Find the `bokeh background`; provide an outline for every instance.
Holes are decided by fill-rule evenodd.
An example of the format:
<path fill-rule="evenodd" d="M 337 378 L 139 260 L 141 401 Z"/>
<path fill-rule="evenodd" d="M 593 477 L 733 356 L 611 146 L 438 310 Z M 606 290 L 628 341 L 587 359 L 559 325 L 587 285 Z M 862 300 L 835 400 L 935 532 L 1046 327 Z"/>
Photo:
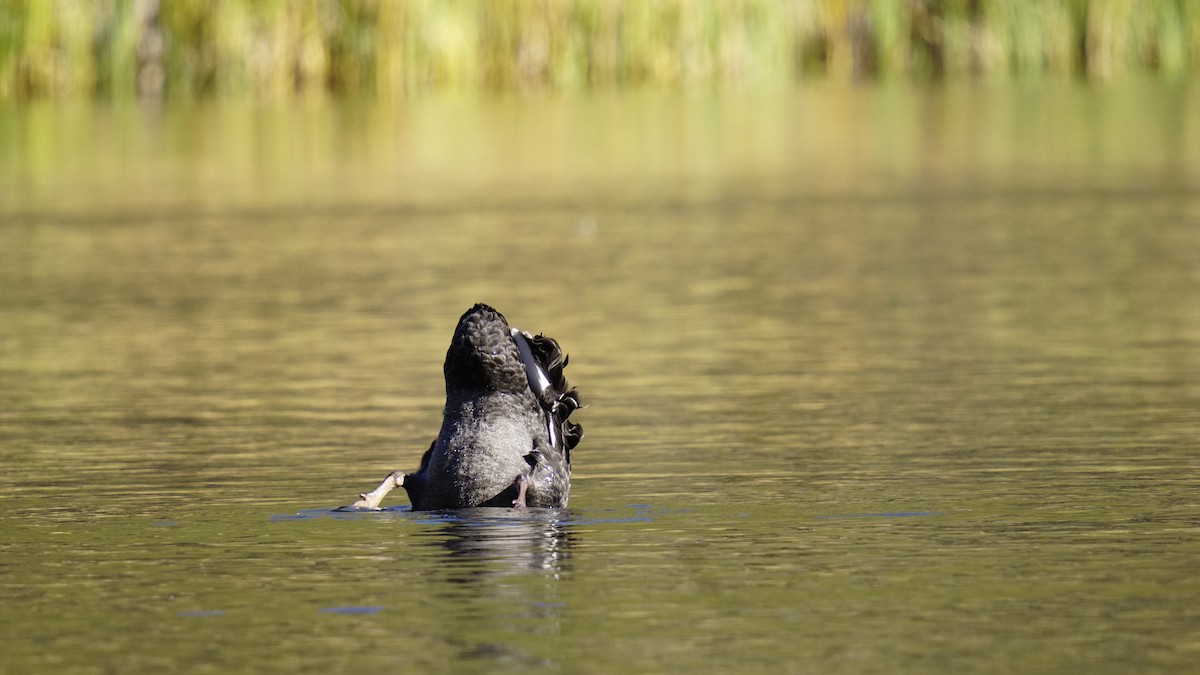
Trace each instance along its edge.
<path fill-rule="evenodd" d="M 432 90 L 582 90 L 643 85 L 704 88 L 788 87 L 800 80 L 827 80 L 1038 77 L 1107 79 L 1140 72 L 1183 79 L 1200 65 L 1200 8 L 1186 0 L 673 0 L 660 2 L 503 0 L 483 3 L 464 1 L 307 0 L 299 3 L 183 0 L 7 0 L 0 5 L 0 98 L 9 99 L 50 96 L 280 96 L 367 93 L 387 99 Z"/>

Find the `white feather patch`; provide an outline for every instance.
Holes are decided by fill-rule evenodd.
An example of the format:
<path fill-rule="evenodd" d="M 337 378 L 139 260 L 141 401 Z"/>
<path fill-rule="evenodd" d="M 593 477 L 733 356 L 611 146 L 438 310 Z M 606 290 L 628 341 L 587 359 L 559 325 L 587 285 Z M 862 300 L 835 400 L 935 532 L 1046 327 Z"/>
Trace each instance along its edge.
<path fill-rule="evenodd" d="M 540 397 L 544 397 L 545 393 L 551 386 L 548 375 L 534 357 L 528 341 L 533 338 L 518 329 L 511 327 L 511 334 L 521 356 L 527 375 L 528 381 L 532 390 Z"/>

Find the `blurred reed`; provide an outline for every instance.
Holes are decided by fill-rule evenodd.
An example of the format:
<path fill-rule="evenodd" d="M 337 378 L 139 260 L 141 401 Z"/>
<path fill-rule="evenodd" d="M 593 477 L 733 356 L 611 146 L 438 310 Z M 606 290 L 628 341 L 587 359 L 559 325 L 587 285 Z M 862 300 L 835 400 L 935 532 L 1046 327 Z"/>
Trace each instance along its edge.
<path fill-rule="evenodd" d="M 800 79 L 1073 76 L 1108 78 L 1139 71 L 1183 78 L 1200 67 L 1200 0 L 555 0 L 0 0 L 0 100 L 62 95 L 149 96 L 243 95 L 286 96 L 302 93 L 370 92 L 385 97 L 432 89 L 540 89 L 570 90 L 643 84 L 708 87 L 784 86 Z"/>

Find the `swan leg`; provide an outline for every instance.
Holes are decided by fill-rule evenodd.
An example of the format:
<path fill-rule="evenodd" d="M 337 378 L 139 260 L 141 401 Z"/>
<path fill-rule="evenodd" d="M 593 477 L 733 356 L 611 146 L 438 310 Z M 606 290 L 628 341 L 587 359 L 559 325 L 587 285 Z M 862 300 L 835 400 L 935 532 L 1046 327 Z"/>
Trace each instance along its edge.
<path fill-rule="evenodd" d="M 527 506 L 526 501 L 526 494 L 528 486 L 528 479 L 524 474 L 518 477 L 516 484 L 518 492 L 517 495 L 512 504 L 514 508 L 524 508 Z"/>
<path fill-rule="evenodd" d="M 394 471 L 386 477 L 382 483 L 372 491 L 368 493 L 363 493 L 359 495 L 359 500 L 354 503 L 351 508 L 356 509 L 378 510 L 380 502 L 393 490 L 403 486 L 406 475 L 403 471 Z"/>

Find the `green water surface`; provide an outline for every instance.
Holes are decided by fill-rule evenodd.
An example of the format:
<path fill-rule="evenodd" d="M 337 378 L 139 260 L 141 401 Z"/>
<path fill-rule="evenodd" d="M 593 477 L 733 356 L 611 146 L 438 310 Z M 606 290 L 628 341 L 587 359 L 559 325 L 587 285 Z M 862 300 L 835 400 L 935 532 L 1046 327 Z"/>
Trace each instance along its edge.
<path fill-rule="evenodd" d="M 287 105 L 223 101 L 158 107 L 66 101 L 0 109 L 0 670 L 5 672 L 1190 673 L 1200 661 L 1200 100 L 1185 84 L 1134 82 L 1096 86 L 1009 83 L 935 86 L 821 87 L 758 95 L 634 92 L 583 97 L 433 97 L 392 104 L 323 100 Z M 555 336 L 572 356 L 567 373 L 588 404 L 568 511 L 410 513 L 400 492 L 377 514 L 333 514 L 394 469 L 412 469 L 440 425 L 441 361 L 458 315 L 477 300 L 496 305 L 518 327 Z"/>

